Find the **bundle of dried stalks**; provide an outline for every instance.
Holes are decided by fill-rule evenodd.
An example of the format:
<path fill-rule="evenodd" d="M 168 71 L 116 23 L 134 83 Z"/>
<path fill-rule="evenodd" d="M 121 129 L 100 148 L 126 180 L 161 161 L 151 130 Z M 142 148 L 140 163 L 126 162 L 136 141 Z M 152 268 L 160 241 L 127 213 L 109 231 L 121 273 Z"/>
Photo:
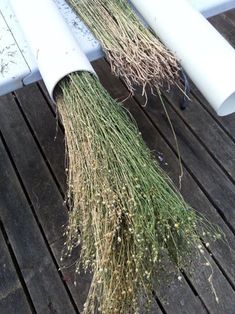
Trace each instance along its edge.
<path fill-rule="evenodd" d="M 180 267 L 189 254 L 200 242 L 200 237 L 205 221 L 197 216 L 193 210 L 189 208 L 172 184 L 154 160 L 129 115 L 119 104 L 115 102 L 103 88 L 97 79 L 88 73 L 74 74 L 70 75 L 60 83 L 56 96 L 58 107 L 65 129 L 69 165 L 68 182 L 69 189 L 68 196 L 68 202 L 70 206 L 69 221 L 66 233 L 67 237 L 67 246 L 69 252 L 81 243 L 81 255 L 78 259 L 77 268 L 79 273 L 81 265 L 85 270 L 94 273 L 87 301 L 84 308 L 84 313 L 94 313 L 97 308 L 103 313 L 138 313 L 140 295 L 145 297 L 147 305 L 152 298 L 152 282 L 156 267 L 160 263 L 163 255 L 169 255 L 176 263 Z"/>
<path fill-rule="evenodd" d="M 66 0 L 81 17 L 100 42 L 110 62 L 113 73 L 118 76 L 122 77 L 129 90 L 133 93 L 135 86 L 141 86 L 145 92 L 145 86 L 155 87 L 160 91 L 163 87 L 168 88 L 178 80 L 178 73 L 179 67 L 175 56 L 152 34 L 150 30 L 145 27 L 131 7 L 129 5 L 126 0 Z"/>

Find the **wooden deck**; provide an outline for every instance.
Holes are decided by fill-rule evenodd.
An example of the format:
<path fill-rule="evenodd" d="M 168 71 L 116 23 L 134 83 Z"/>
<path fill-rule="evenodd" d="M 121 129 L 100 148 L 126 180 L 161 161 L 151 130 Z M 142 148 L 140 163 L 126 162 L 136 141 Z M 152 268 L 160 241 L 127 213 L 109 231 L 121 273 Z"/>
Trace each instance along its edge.
<path fill-rule="evenodd" d="M 63 127 L 56 121 L 54 108 L 48 99 L 42 82 L 0 98 L 0 285 L 0 314 L 54 313 L 69 314 L 80 312 L 89 286 L 89 277 L 81 275 L 76 287 L 74 283 L 73 263 L 75 255 L 61 268 L 60 256 L 63 247 L 62 226 L 67 222 L 67 211 L 62 201 L 66 188 L 64 164 L 64 150 Z M 180 314 L 184 313 L 195 314 L 207 313 L 216 314 L 235 314 L 235 308 L 235 114 L 224 118 L 217 117 L 194 86 L 192 86 L 191 102 L 187 110 L 182 111 L 178 108 L 182 97 L 175 91 L 165 96 L 166 105 L 175 129 L 180 147 L 184 169 L 184 175 L 182 183 L 182 193 L 187 201 L 200 212 L 207 216 L 210 221 L 220 226 L 227 238 L 229 246 L 220 240 L 204 250 L 213 270 L 212 282 L 220 303 L 218 303 L 208 280 L 212 270 L 206 266 L 195 267 L 195 272 L 191 274 L 182 270 L 182 280 L 179 281 L 173 267 L 169 268 L 169 275 L 172 279 L 169 284 L 161 288 L 156 287 L 156 301 L 152 313 Z M 139 96 L 124 102 L 136 119 L 144 138 L 164 169 L 168 172 L 172 179 L 178 184 L 179 169 L 174 138 L 161 105 L 157 99 L 149 95 L 148 105 L 143 108 L 144 99 Z M 127 97 L 128 93 L 121 81 L 111 76 L 109 66 L 105 60 L 100 60 L 94 64 L 102 82 L 114 98 L 123 99 Z M 235 9 L 226 14 L 210 19 L 213 23 L 235 47 Z"/>

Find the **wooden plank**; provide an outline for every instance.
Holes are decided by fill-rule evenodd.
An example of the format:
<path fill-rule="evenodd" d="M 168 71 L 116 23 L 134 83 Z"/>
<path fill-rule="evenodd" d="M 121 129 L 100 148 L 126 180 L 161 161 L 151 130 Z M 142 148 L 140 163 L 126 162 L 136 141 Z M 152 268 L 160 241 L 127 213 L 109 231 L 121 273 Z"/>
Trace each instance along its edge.
<path fill-rule="evenodd" d="M 9 252 L 2 233 L 0 229 L 0 253 L 1 251 L 0 260 L 0 313 L 5 314 L 18 314 L 20 309 L 21 313 L 27 314 L 32 313 L 29 303 L 28 303 L 26 295 L 19 279 L 13 263 Z"/>
<path fill-rule="evenodd" d="M 165 151 L 167 158 L 167 162 L 170 166 L 168 159 L 172 154 L 169 153 L 169 149 L 164 148 L 165 144 L 161 143 L 160 138 L 158 132 L 149 126 L 146 132 L 143 132 L 144 128 L 150 123 L 143 122 L 143 115 L 137 113 L 138 107 L 132 102 L 130 107 L 128 103 L 128 107 L 136 119 L 140 129 L 145 139 L 150 146 L 151 149 L 157 149 L 161 151 Z M 208 281 L 198 282 L 195 277 L 192 278 L 193 282 L 197 289 L 198 293 L 204 301 L 206 305 L 214 313 L 218 313 L 222 310 L 231 311 L 232 307 L 228 306 L 225 301 L 225 303 L 218 305 L 208 292 L 210 289 L 208 285 Z M 122 86 L 116 79 L 109 77 L 109 80 L 107 82 L 107 69 L 104 69 L 105 65 L 101 63 L 96 62 L 96 66 L 95 68 L 98 74 L 106 88 L 108 88 L 112 96 L 118 98 L 123 97 L 124 99 L 127 95 L 123 90 Z M 217 287 L 220 295 L 220 299 L 223 300 L 224 297 L 227 297 L 227 292 L 231 296 L 226 300 L 230 299 L 234 300 L 234 292 L 226 281 L 222 274 L 214 263 L 213 267 L 218 276 L 215 284 Z M 233 235 L 213 208 L 206 199 L 200 190 L 200 194 L 196 197 L 195 202 L 197 205 L 197 197 L 199 201 L 201 199 L 198 205 L 202 204 L 202 212 L 206 213 L 207 207 L 203 207 L 209 205 L 209 210 L 210 208 L 214 211 L 211 211 L 214 215 L 220 222 L 223 227 L 223 229 L 227 231 L 230 238 L 232 237 L 232 243 L 234 243 L 234 239 Z M 187 177 L 187 182 L 185 179 L 183 183 L 185 187 L 189 186 L 188 194 L 191 198 L 195 195 L 192 182 Z M 231 260 L 228 264 L 228 270 L 229 266 L 233 268 L 234 260 L 234 251 L 232 254 L 230 253 Z M 196 270 L 196 275 L 205 276 L 206 272 L 201 269 Z M 173 160 L 171 169 L 174 169 L 174 167 L 177 163 L 177 159 L 175 157 Z M 162 118 L 164 113 L 160 112 L 161 114 L 161 120 L 159 119 L 159 124 L 166 123 Z M 157 104 L 155 99 L 154 107 L 156 111 L 159 104 Z M 224 288 L 221 289 L 220 285 L 223 280 Z M 220 253 L 216 251 L 218 258 Z M 225 251 L 229 252 L 228 246 Z M 226 293 L 224 292 L 225 288 L 228 289 Z M 233 277 L 234 279 L 234 271 L 232 271 Z M 197 186 L 196 193 L 199 189 Z M 195 181 L 194 184 L 195 187 Z"/>
<path fill-rule="evenodd" d="M 0 171 L 1 175 L 0 186 L 1 195 L 0 200 L 0 216 L 3 223 L 10 243 L 13 250 L 28 290 L 35 308 L 38 313 L 75 313 L 74 309 L 52 259 L 36 221 L 32 211 L 24 194 L 9 159 L 1 140 L 0 143 Z M 11 127 L 15 127 L 12 123 Z M 6 120 L 8 118 L 4 116 Z"/>
<path fill-rule="evenodd" d="M 202 107 L 197 99 L 192 95 L 190 95 L 191 101 L 186 109 L 187 110 L 181 110 L 179 105 L 181 102 L 183 97 L 181 92 L 176 88 L 165 94 L 165 95 L 169 102 L 180 117 L 190 130 L 197 138 L 202 144 L 212 157 L 212 158 L 216 160 L 219 165 L 224 171 L 233 183 L 235 182 L 235 143 L 224 131 L 212 116 Z"/>
<path fill-rule="evenodd" d="M 163 276 L 163 274 L 159 274 L 155 280 L 154 289 L 158 297 L 162 303 L 165 311 L 169 314 L 182 313 L 195 313 L 193 314 L 202 313 L 207 313 L 207 310 L 198 294 L 192 291 L 191 287 L 188 283 L 185 277 L 181 272 L 177 271 L 173 263 L 169 261 L 166 266 L 166 271 Z"/>
<path fill-rule="evenodd" d="M 193 83 L 191 83 L 191 92 L 196 98 L 202 107 L 207 111 L 216 122 L 231 139 L 235 142 L 235 131 L 234 118 L 235 114 L 233 114 L 226 116 L 221 117 L 217 115 L 210 105 L 204 97 Z"/>
<path fill-rule="evenodd" d="M 42 157 L 33 137 L 28 128 L 12 96 L 8 95 L 1 99 L 0 108 L 0 124 L 18 171 L 20 175 L 32 204 L 34 208 L 48 243 L 51 244 L 51 249 L 60 268 L 61 264 L 60 260 L 61 254 L 61 246 L 55 246 L 62 236 L 64 230 L 63 225 L 67 223 L 68 215 L 67 210 L 63 204 L 63 199 L 49 171 L 45 162 Z M 50 125 L 48 119 L 46 124 L 41 125 L 42 134 L 49 140 L 50 144 L 57 147 L 55 151 L 50 148 L 49 149 L 53 156 L 57 155 L 61 156 L 61 166 L 63 163 L 63 145 L 57 145 L 54 141 L 54 130 L 53 126 L 48 128 L 49 133 L 45 132 L 46 126 Z M 80 311 L 84 300 L 80 298 L 81 294 L 77 288 L 74 293 L 74 282 L 67 281 L 65 280 L 65 284 L 73 294 L 73 299 Z M 55 120 L 50 112 L 49 116 L 52 116 L 50 123 L 55 126 Z M 35 119 L 38 120 L 37 107 L 31 109 L 36 111 Z M 86 292 L 85 283 L 82 289 Z M 62 271 L 66 279 L 67 274 Z M 32 99 L 29 92 L 26 94 Z M 43 107 L 43 102 L 38 108 Z M 60 135 L 61 144 L 63 140 Z M 46 142 L 46 147 L 49 147 Z M 57 171 L 60 168 L 56 167 Z M 44 122 L 47 120 L 41 120 Z"/>
<path fill-rule="evenodd" d="M 231 10 L 223 14 L 220 15 L 224 18 L 224 19 L 229 20 L 230 23 L 234 26 L 235 26 L 235 9 L 234 9 L 232 10 Z"/>
<path fill-rule="evenodd" d="M 51 168 L 52 168 L 57 180 L 61 187 L 61 189 L 65 191 L 66 184 L 65 167 L 65 150 L 64 135 L 61 129 L 58 124 L 58 120 L 53 117 L 51 113 L 51 110 L 47 104 L 42 94 L 36 84 L 33 84 L 15 92 L 19 104 L 32 127 L 32 131 L 39 142 L 41 148 L 44 153 Z"/>
<path fill-rule="evenodd" d="M 219 32 L 234 48 L 235 46 L 235 10 L 232 10 L 228 12 L 209 19 L 210 22 Z"/>
<path fill-rule="evenodd" d="M 46 164 L 40 153 L 38 148 L 20 112 L 16 103 L 11 95 L 8 95 L 1 98 L 0 107 L 0 123 L 2 132 L 13 157 L 14 161 L 29 195 L 31 201 L 34 205 L 38 218 L 43 227 L 45 233 L 47 237 L 48 242 L 51 243 L 58 239 L 58 233 L 62 236 L 63 230 L 63 226 L 66 222 L 68 217 L 66 208 L 63 204 L 63 199 L 58 189 L 54 183 L 54 181 Z M 46 130 L 46 124 L 42 127 Z M 63 147 L 60 148 L 63 154 Z M 29 93 L 27 97 L 31 97 Z"/>

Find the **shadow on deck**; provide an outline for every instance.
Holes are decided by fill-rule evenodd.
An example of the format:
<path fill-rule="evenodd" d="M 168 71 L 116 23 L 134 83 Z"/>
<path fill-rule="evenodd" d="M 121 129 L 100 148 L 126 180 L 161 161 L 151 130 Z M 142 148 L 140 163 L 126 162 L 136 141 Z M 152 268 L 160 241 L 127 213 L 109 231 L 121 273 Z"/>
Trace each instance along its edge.
<path fill-rule="evenodd" d="M 77 285 L 74 286 L 73 255 L 66 268 L 59 270 L 61 265 L 60 258 L 63 242 L 62 231 L 67 219 L 67 211 L 63 203 L 63 197 L 66 191 L 66 184 L 64 164 L 64 144 L 63 127 L 57 123 L 55 109 L 49 100 L 42 82 L 0 98 L 0 276 L 0 314 L 52 313 L 71 314 L 80 312 L 89 286 L 89 277 L 81 275 Z M 169 271 L 172 282 L 161 289 L 156 288 L 156 302 L 152 312 L 174 314 L 190 313 L 235 314 L 235 147 L 235 114 L 222 118 L 215 115 L 196 88 L 192 87 L 191 97 L 192 101 L 187 109 L 182 111 L 178 108 L 182 97 L 175 91 L 165 95 L 166 107 L 173 123 L 179 144 L 184 168 L 184 176 L 182 182 L 182 193 L 187 201 L 212 222 L 220 226 L 227 238 L 230 248 L 220 240 L 204 250 L 206 255 L 212 266 L 212 270 L 206 266 L 196 267 L 194 274 L 182 272 L 182 280 L 178 281 L 178 276 L 173 267 Z M 144 100 L 140 95 L 126 101 L 125 105 L 133 114 L 145 140 L 171 178 L 178 184 L 179 167 L 174 138 L 159 100 L 149 95 L 148 106 L 142 107 Z M 111 75 L 108 63 L 104 60 L 99 60 L 94 66 L 103 84 L 109 91 L 113 97 L 123 101 L 129 94 L 121 81 Z M 235 47 L 235 10 L 211 19 L 211 21 Z M 220 303 L 218 303 L 208 280 L 213 271 L 213 286 Z"/>

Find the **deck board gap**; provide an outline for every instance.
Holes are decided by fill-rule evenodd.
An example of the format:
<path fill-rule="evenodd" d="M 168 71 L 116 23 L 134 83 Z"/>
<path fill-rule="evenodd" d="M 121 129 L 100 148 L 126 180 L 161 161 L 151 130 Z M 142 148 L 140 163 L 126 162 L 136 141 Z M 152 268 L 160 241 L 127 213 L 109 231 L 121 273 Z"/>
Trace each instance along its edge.
<path fill-rule="evenodd" d="M 162 314 L 167 314 L 167 313 L 162 303 L 158 297 L 155 291 L 153 291 L 153 295 L 154 299 L 158 305 L 160 309 L 162 312 Z"/>

